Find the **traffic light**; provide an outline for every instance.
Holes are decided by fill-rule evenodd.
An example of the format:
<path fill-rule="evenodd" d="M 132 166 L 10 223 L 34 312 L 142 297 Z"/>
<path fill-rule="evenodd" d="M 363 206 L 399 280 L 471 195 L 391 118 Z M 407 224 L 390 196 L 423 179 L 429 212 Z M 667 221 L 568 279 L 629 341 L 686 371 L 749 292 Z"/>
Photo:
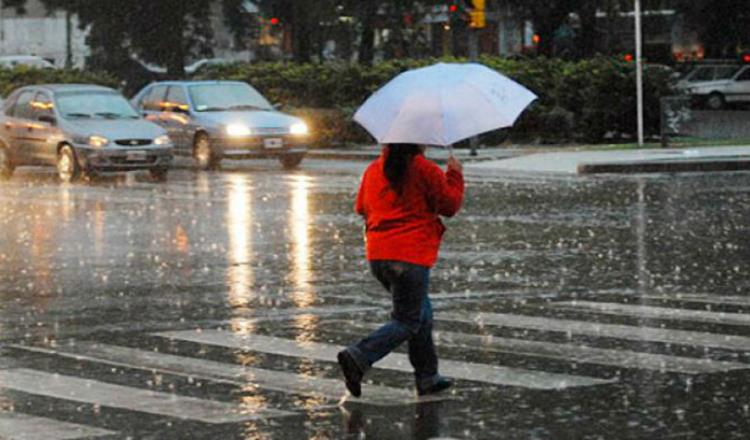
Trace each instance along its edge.
<path fill-rule="evenodd" d="M 471 0 L 472 5 L 472 9 L 470 12 L 470 18 L 469 27 L 475 29 L 480 29 L 486 27 L 485 4 L 485 0 Z"/>

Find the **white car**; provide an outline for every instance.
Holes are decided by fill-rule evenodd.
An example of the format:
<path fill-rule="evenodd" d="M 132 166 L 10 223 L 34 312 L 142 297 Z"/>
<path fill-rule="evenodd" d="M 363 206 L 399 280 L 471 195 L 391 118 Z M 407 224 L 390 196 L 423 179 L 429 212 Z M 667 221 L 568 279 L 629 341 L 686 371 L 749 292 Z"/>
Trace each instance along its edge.
<path fill-rule="evenodd" d="M 743 66 L 731 65 L 717 65 L 713 66 L 701 66 L 692 71 L 682 80 L 677 83 L 676 88 L 690 95 L 710 109 L 717 110 L 722 108 L 731 103 L 750 103 L 750 65 Z"/>
<path fill-rule="evenodd" d="M 0 67 L 12 69 L 14 67 L 22 65 L 36 68 L 45 69 L 43 68 L 55 69 L 56 67 L 54 64 L 47 60 L 38 56 L 28 55 L 13 55 L 11 56 L 0 56 Z"/>

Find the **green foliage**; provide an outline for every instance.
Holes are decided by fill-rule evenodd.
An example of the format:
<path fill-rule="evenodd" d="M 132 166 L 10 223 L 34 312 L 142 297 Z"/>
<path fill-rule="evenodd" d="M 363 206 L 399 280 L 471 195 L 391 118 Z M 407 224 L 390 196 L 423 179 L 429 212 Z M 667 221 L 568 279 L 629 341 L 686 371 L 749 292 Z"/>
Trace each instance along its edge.
<path fill-rule="evenodd" d="M 519 82 L 537 94 L 539 98 L 522 116 L 509 133 L 491 134 L 486 137 L 489 142 L 508 137 L 516 141 L 551 142 L 570 142 L 574 141 L 601 142 L 634 136 L 637 130 L 636 107 L 635 65 L 612 58 L 595 58 L 575 62 L 544 58 L 514 59 L 487 56 L 480 59 L 481 63 Z M 403 71 L 431 64 L 437 61 L 467 61 L 458 59 L 422 60 L 400 59 L 381 63 L 368 67 L 352 64 L 239 63 L 214 67 L 201 75 L 205 79 L 229 79 L 245 81 L 254 86 L 273 102 L 299 109 L 321 132 L 320 144 L 336 140 L 342 142 L 365 142 L 370 139 L 352 125 L 350 109 L 356 109 L 370 94 Z M 659 66 L 647 67 L 644 74 L 645 122 L 647 135 L 657 135 L 659 128 L 659 97 L 672 94 L 669 69 Z"/>
<path fill-rule="evenodd" d="M 105 73 L 99 72 L 86 72 L 78 70 L 63 70 L 30 68 L 26 66 L 18 66 L 12 69 L 0 68 L 0 96 L 6 97 L 15 89 L 26 85 L 43 84 L 78 83 L 96 84 L 114 88 L 117 88 L 119 83 L 117 79 Z"/>

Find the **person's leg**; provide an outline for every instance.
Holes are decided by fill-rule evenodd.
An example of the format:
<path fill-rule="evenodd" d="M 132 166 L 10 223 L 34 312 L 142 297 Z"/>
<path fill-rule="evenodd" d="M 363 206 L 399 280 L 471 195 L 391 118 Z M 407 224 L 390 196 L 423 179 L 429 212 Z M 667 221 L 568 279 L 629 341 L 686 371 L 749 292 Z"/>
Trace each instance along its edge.
<path fill-rule="evenodd" d="M 419 395 L 435 393 L 443 390 L 451 386 L 452 382 L 448 379 L 443 377 L 438 374 L 438 360 L 434 344 L 432 332 L 433 328 L 433 313 L 427 287 L 426 289 L 421 312 L 421 324 L 418 333 L 409 340 L 409 358 L 411 363 L 414 368 L 415 380 L 417 390 Z M 429 271 L 426 271 L 424 284 L 426 288 L 429 284 Z"/>
<path fill-rule="evenodd" d="M 426 293 L 422 304 L 421 323 L 418 333 L 408 340 L 409 356 L 409 360 L 414 368 L 415 378 L 418 385 L 425 382 L 429 382 L 438 372 L 438 360 L 435 348 L 432 334 L 433 326 L 433 320 L 431 304 L 428 296 Z"/>
<path fill-rule="evenodd" d="M 389 353 L 398 346 L 418 333 L 421 325 L 422 305 L 426 290 L 425 284 L 427 268 L 411 264 L 392 261 L 378 261 L 373 263 L 373 272 L 383 285 L 389 287 L 392 295 L 393 305 L 391 320 L 360 341 L 350 350 L 361 364 L 363 371 L 367 370 L 371 365 Z"/>

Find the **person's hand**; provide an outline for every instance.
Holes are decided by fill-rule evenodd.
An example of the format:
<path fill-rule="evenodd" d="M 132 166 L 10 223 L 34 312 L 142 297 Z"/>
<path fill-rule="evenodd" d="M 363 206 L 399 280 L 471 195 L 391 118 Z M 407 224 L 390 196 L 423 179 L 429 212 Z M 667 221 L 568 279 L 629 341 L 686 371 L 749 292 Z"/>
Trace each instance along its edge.
<path fill-rule="evenodd" d="M 462 173 L 462 165 L 458 159 L 451 155 L 448 159 L 447 163 L 447 167 L 449 171 L 451 170 L 455 171 L 459 173 Z"/>

